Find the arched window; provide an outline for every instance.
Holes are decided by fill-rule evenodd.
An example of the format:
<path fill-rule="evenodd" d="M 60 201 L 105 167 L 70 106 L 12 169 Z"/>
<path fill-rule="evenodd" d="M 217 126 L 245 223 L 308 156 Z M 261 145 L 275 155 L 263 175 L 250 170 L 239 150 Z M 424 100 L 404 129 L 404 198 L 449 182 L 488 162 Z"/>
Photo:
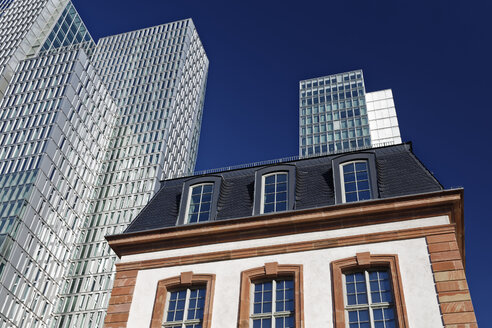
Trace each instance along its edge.
<path fill-rule="evenodd" d="M 180 208 L 178 216 L 177 225 L 190 224 L 206 222 L 215 220 L 217 213 L 217 204 L 219 196 L 222 178 L 215 176 L 210 176 L 206 177 L 201 177 L 188 180 L 183 185 L 180 204 Z"/>
<path fill-rule="evenodd" d="M 302 275 L 302 265 L 280 265 L 276 262 L 271 263 L 266 263 L 265 266 L 248 270 L 242 272 L 241 277 L 240 307 L 238 328 L 244 328 L 268 327 L 277 328 L 291 327 L 300 328 L 304 326 L 303 322 Z"/>
<path fill-rule="evenodd" d="M 179 276 L 166 279 L 159 281 L 154 306 L 151 324 L 151 328 L 160 328 L 164 327 L 181 328 L 196 327 L 207 328 L 211 328 L 212 301 L 215 283 L 215 275 L 211 274 L 193 274 L 193 272 L 184 272 Z"/>
<path fill-rule="evenodd" d="M 340 177 L 340 183 L 342 190 L 342 202 L 351 202 L 372 199 L 369 168 L 368 162 L 365 160 L 358 160 L 341 164 Z"/>
<path fill-rule="evenodd" d="M 357 327 L 375 328 L 379 327 L 388 328 L 408 328 L 408 322 L 406 313 L 397 255 L 372 255 L 368 253 L 359 253 L 354 257 L 348 258 L 332 262 L 332 275 L 334 298 L 334 320 L 336 328 Z"/>
<path fill-rule="evenodd" d="M 214 183 L 202 183 L 190 187 L 190 192 L 188 193 L 187 210 L 186 214 L 185 223 L 205 222 L 210 220 L 211 207 L 214 188 Z"/>
<path fill-rule="evenodd" d="M 332 160 L 333 179 L 334 183 L 335 199 L 336 203 L 344 203 L 360 201 L 374 199 L 379 197 L 377 180 L 376 161 L 374 153 L 358 153 L 338 156 Z"/>
<path fill-rule="evenodd" d="M 278 212 L 287 210 L 288 202 L 288 192 L 289 194 L 288 185 L 288 172 L 277 172 L 268 174 L 262 176 L 262 192 L 261 213 L 265 213 Z"/>
<path fill-rule="evenodd" d="M 287 165 L 278 165 L 264 168 L 255 172 L 255 197 L 254 202 L 253 215 L 272 213 L 285 211 L 295 209 L 295 166 Z"/>

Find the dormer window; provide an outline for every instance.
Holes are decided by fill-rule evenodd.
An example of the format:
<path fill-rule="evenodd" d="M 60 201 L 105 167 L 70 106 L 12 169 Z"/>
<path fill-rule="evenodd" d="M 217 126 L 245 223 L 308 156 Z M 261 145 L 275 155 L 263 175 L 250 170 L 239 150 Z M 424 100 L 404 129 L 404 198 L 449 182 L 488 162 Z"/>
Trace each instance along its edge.
<path fill-rule="evenodd" d="M 255 192 L 254 215 L 271 213 L 291 210 L 294 208 L 295 176 L 295 166 L 283 165 L 262 168 L 256 172 L 255 185 Z"/>
<path fill-rule="evenodd" d="M 335 199 L 336 203 L 346 203 L 373 199 L 379 197 L 377 182 L 376 159 L 374 153 L 358 153 L 339 156 L 332 160 L 333 177 L 335 193 Z"/>
<path fill-rule="evenodd" d="M 262 199 L 262 213 L 267 213 L 284 211 L 287 209 L 288 181 L 288 172 L 275 172 L 277 173 L 268 174 L 263 176 L 263 186 L 262 190 L 263 194 Z"/>
<path fill-rule="evenodd" d="M 351 202 L 363 200 L 367 200 L 372 198 L 371 194 L 369 170 L 368 162 L 364 160 L 360 160 L 342 164 L 341 177 L 342 197 L 344 202 Z"/>
<path fill-rule="evenodd" d="M 186 223 L 206 222 L 210 220 L 210 214 L 213 191 L 214 187 L 214 183 L 204 183 L 192 186 L 190 187 L 192 192 L 189 192 L 187 212 L 186 219 Z"/>
<path fill-rule="evenodd" d="M 210 176 L 208 177 L 201 177 L 189 180 L 184 183 L 181 196 L 180 207 L 177 223 L 177 225 L 201 223 L 215 220 L 217 213 L 217 204 L 219 196 L 222 178 L 215 176 Z"/>

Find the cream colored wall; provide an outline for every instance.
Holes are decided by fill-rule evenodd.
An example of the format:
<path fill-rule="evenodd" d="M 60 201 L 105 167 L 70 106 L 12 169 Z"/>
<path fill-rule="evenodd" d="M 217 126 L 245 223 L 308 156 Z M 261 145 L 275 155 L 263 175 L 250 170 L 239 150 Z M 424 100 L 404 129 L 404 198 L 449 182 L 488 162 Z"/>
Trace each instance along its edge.
<path fill-rule="evenodd" d="M 403 287 L 410 327 L 442 327 L 442 325 L 425 238 L 406 240 L 318 250 L 312 251 L 190 265 L 139 271 L 138 275 L 127 327 L 148 327 L 150 323 L 156 290 L 158 281 L 169 277 L 178 276 L 181 272 L 192 271 L 196 273 L 216 274 L 216 283 L 212 319 L 212 328 L 226 328 L 235 327 L 237 323 L 240 280 L 240 273 L 245 270 L 261 266 L 268 262 L 277 262 L 281 264 L 303 264 L 304 284 L 304 318 L 306 327 L 332 327 L 332 307 L 330 262 L 355 255 L 360 252 L 370 252 L 374 254 L 398 254 Z M 447 216 L 423 219 L 365 227 L 281 237 L 197 247 L 179 250 L 125 257 L 124 261 L 165 257 L 221 250 L 246 248 L 274 243 L 280 243 L 329 238 L 336 236 L 396 230 L 421 226 L 437 225 L 450 223 Z"/>
<path fill-rule="evenodd" d="M 181 256 L 200 253 L 247 248 L 289 243 L 350 236 L 373 233 L 398 230 L 449 224 L 450 222 L 448 216 L 438 216 L 436 217 L 426 218 L 366 226 L 308 233 L 299 234 L 269 238 L 261 238 L 252 240 L 232 242 L 210 245 L 178 249 L 174 250 L 146 253 L 126 256 L 123 256 L 120 261 L 122 263 L 140 261 L 170 257 Z"/>

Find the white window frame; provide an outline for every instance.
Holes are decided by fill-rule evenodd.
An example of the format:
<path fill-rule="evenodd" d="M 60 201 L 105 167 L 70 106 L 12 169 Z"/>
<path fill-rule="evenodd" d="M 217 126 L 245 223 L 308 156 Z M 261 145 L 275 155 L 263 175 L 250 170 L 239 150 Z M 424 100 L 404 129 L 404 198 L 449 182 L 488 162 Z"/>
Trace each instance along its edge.
<path fill-rule="evenodd" d="M 393 287 L 391 283 L 392 276 L 389 268 L 381 267 L 375 267 L 377 268 L 364 269 L 349 271 L 342 273 L 344 303 L 345 317 L 346 327 L 349 327 L 349 311 L 360 310 L 368 310 L 369 314 L 370 327 L 373 328 L 375 327 L 374 319 L 373 310 L 378 309 L 383 309 L 392 308 L 395 316 L 394 320 L 397 328 L 398 326 L 398 321 L 396 315 L 396 310 L 394 302 L 394 294 Z M 388 275 L 390 281 L 391 291 L 393 302 L 387 302 L 373 303 L 370 285 L 369 272 L 373 271 L 386 271 Z M 358 272 L 363 272 L 365 277 L 366 290 L 368 303 L 366 304 L 348 305 L 346 277 L 347 274 L 353 274 Z"/>
<path fill-rule="evenodd" d="M 193 185 L 189 187 L 187 203 L 186 204 L 186 210 L 184 219 L 184 223 L 186 224 L 190 224 L 189 220 L 189 211 L 191 203 L 192 192 L 195 187 L 210 185 L 212 186 L 212 190 L 211 197 L 209 213 L 209 219 L 206 221 L 201 221 L 203 222 L 207 222 L 211 221 L 211 215 L 213 203 L 214 188 L 215 186 L 213 182 L 203 182 L 205 183 L 200 183 Z M 199 218 L 198 218 L 197 222 L 195 222 L 191 223 L 191 224 L 200 223 Z M 199 205 L 201 209 L 202 202 L 200 198 L 200 202 Z M 203 192 L 199 195 L 203 196 Z"/>
<path fill-rule="evenodd" d="M 188 325 L 194 325 L 202 323 L 203 319 L 194 319 L 188 320 L 187 317 L 188 313 L 191 290 L 205 288 L 206 292 L 206 286 L 197 286 L 195 287 L 187 287 L 186 289 L 185 306 L 183 312 L 183 320 L 177 321 L 167 322 L 167 318 L 169 307 L 171 295 L 172 292 L 178 292 L 183 290 L 186 288 L 180 288 L 173 290 L 167 291 L 166 303 L 162 327 L 171 327 L 179 325 L 184 328 Z M 208 295 L 206 293 L 205 297 Z"/>
<path fill-rule="evenodd" d="M 272 327 L 275 327 L 275 318 L 286 317 L 292 316 L 296 321 L 295 314 L 295 277 L 285 276 L 287 277 L 281 277 L 274 279 L 264 279 L 256 281 L 251 282 L 250 287 L 250 327 L 253 327 L 253 319 L 266 319 L 270 318 L 272 321 Z M 294 284 L 294 311 L 275 311 L 276 305 L 277 280 L 292 280 Z M 254 295 L 255 285 L 259 283 L 269 282 L 272 281 L 272 312 L 268 313 L 254 313 Z"/>
<path fill-rule="evenodd" d="M 353 160 L 355 161 L 350 161 L 341 163 L 340 166 L 340 185 L 341 189 L 342 203 L 347 203 L 346 198 L 345 188 L 344 171 L 343 169 L 345 165 L 360 163 L 366 163 L 368 178 L 370 197 L 368 200 L 373 199 L 374 196 L 371 183 L 372 179 L 368 160 Z M 357 198 L 359 198 L 358 194 L 358 190 L 356 191 L 357 195 Z M 357 177 L 355 181 L 357 184 Z M 359 199 L 356 201 L 360 201 Z"/>
<path fill-rule="evenodd" d="M 285 211 L 289 210 L 289 193 L 291 192 L 289 189 L 289 172 L 287 171 L 276 171 L 274 172 L 273 172 L 262 175 L 261 192 L 260 210 L 260 214 L 265 214 L 264 210 L 265 202 L 265 192 L 266 186 L 265 182 L 267 177 L 275 175 L 283 174 L 287 176 L 286 183 L 286 207 Z M 274 204 L 275 208 L 275 211 L 266 213 L 268 214 L 271 213 L 275 213 L 280 212 L 276 210 L 277 200 L 276 197 L 277 197 L 277 193 L 275 190 L 275 200 Z M 275 187 L 276 189 L 277 182 L 275 182 Z M 277 179 L 274 180 L 277 181 Z"/>

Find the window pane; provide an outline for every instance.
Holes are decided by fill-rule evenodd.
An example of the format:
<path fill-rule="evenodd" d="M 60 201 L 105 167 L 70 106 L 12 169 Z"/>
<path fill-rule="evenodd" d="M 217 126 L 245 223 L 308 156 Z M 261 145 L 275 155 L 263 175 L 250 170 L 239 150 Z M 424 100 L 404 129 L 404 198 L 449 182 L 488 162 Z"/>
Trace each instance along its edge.
<path fill-rule="evenodd" d="M 211 204 L 213 191 L 213 183 L 205 183 L 207 184 L 202 184 L 191 187 L 191 192 L 190 203 L 188 206 L 188 214 L 187 223 L 192 223 L 208 221 L 210 217 Z"/>
<path fill-rule="evenodd" d="M 198 214 L 193 214 L 189 216 L 189 223 L 194 223 L 198 221 Z"/>
<path fill-rule="evenodd" d="M 205 288 L 200 288 L 202 289 L 197 289 L 191 290 L 190 297 L 188 305 L 188 311 L 187 318 L 188 320 L 193 319 L 202 319 L 203 317 L 203 309 L 205 301 L 205 297 L 206 293 Z"/>
<path fill-rule="evenodd" d="M 278 212 L 287 210 L 287 203 L 285 202 L 279 202 L 281 203 L 277 203 L 276 210 Z"/>
<path fill-rule="evenodd" d="M 344 176 L 344 181 L 347 182 L 354 182 L 355 180 L 355 174 L 353 173 L 345 173 Z"/>
<path fill-rule="evenodd" d="M 203 192 L 206 193 L 212 193 L 213 189 L 213 185 L 211 184 L 206 184 L 208 185 L 204 185 L 203 188 Z"/>
<path fill-rule="evenodd" d="M 269 185 L 266 185 L 265 188 L 265 194 L 275 193 L 275 185 L 273 184 Z"/>
<path fill-rule="evenodd" d="M 368 165 L 367 161 L 358 161 L 351 163 L 343 164 L 343 174 L 341 178 L 344 180 L 340 182 L 345 186 L 345 202 L 352 202 L 354 201 L 371 199 L 371 195 L 370 180 L 368 170 Z"/>
<path fill-rule="evenodd" d="M 211 194 L 209 193 L 205 194 L 202 195 L 202 200 L 200 201 L 205 202 L 210 202 L 211 200 Z"/>
<path fill-rule="evenodd" d="M 277 174 L 277 183 L 280 182 L 286 182 L 287 180 L 287 174 L 283 173 L 281 174 Z"/>
<path fill-rule="evenodd" d="M 275 208 L 274 209 L 274 204 L 265 204 L 264 209 L 264 213 L 269 213 L 274 212 Z"/>
<path fill-rule="evenodd" d="M 269 327 L 275 321 L 275 328 L 280 327 L 295 327 L 295 319 L 294 312 L 295 308 L 294 299 L 294 279 L 282 279 L 280 280 L 273 280 L 255 283 L 253 286 L 253 313 L 256 317 L 252 319 L 253 327 Z M 272 308 L 273 297 L 275 294 L 275 306 Z M 263 318 L 257 318 L 260 313 Z"/>
<path fill-rule="evenodd" d="M 361 191 L 363 192 L 359 192 L 359 200 L 366 200 L 371 199 L 371 196 L 369 191 Z"/>
<path fill-rule="evenodd" d="M 356 327 L 360 328 L 365 327 L 369 328 L 370 326 L 369 315 L 369 311 L 367 310 L 357 310 L 353 311 L 349 311 L 349 323 L 350 327 Z"/>
<path fill-rule="evenodd" d="M 355 193 L 347 193 L 346 196 L 346 202 L 351 202 L 359 200 L 357 198 L 357 194 Z"/>
<path fill-rule="evenodd" d="M 294 317 L 292 316 L 287 316 L 289 317 L 284 317 L 276 318 L 275 321 L 275 328 L 293 328 L 295 327 L 294 322 Z"/>
<path fill-rule="evenodd" d="M 368 180 L 368 173 L 365 171 L 361 172 L 357 172 L 357 180 Z"/>
<path fill-rule="evenodd" d="M 369 185 L 368 180 L 362 180 L 364 181 L 359 181 L 357 182 L 357 186 L 358 190 L 369 190 Z"/>
<path fill-rule="evenodd" d="M 389 278 L 387 271 L 372 271 L 369 276 L 371 292 L 372 302 L 375 303 L 385 302 L 386 303 L 392 302 L 392 295 L 390 283 Z"/>
<path fill-rule="evenodd" d="M 265 184 L 274 184 L 275 182 L 275 175 L 269 175 L 271 176 L 267 176 L 265 179 Z"/>
<path fill-rule="evenodd" d="M 348 305 L 367 304 L 368 302 L 367 298 L 367 294 L 365 282 L 365 277 L 363 273 L 359 272 L 358 273 L 348 274 L 346 276 L 346 287 L 347 303 Z"/>
<path fill-rule="evenodd" d="M 354 182 L 352 183 L 346 183 L 345 186 L 345 190 L 347 193 L 350 192 L 355 192 L 356 190 L 356 183 Z"/>
<path fill-rule="evenodd" d="M 200 213 L 199 216 L 199 222 L 204 222 L 209 220 L 209 212 L 203 212 L 205 213 Z"/>
<path fill-rule="evenodd" d="M 287 187 L 288 173 L 274 173 L 263 178 L 263 207 L 262 212 L 265 213 L 283 211 L 287 210 L 288 186 Z"/>
<path fill-rule="evenodd" d="M 210 211 L 210 205 L 212 204 L 208 203 L 203 203 L 205 204 L 202 204 L 200 211 L 202 212 L 206 212 Z"/>
<path fill-rule="evenodd" d="M 355 165 L 356 171 L 360 171 L 367 170 L 367 163 L 365 162 L 356 162 Z"/>
<path fill-rule="evenodd" d="M 192 191 L 192 195 L 200 195 L 202 191 L 202 187 L 201 185 L 199 186 L 193 187 Z"/>
<path fill-rule="evenodd" d="M 185 304 L 187 304 L 188 310 L 186 316 L 186 320 L 200 320 L 192 324 L 187 324 L 186 327 L 198 328 L 202 327 L 203 312 L 206 294 L 206 290 L 203 286 L 202 288 L 184 289 L 171 292 L 170 294 L 167 313 L 164 323 L 173 322 L 171 326 L 166 325 L 166 327 L 176 327 L 181 328 L 185 320 L 184 316 Z M 175 326 L 174 323 L 180 323 Z"/>
<path fill-rule="evenodd" d="M 394 313 L 393 308 L 384 308 L 382 309 L 375 309 L 373 310 L 374 322 L 375 327 L 388 328 L 392 328 L 396 327 L 394 317 Z"/>
<path fill-rule="evenodd" d="M 294 285 L 292 280 L 277 280 L 276 301 L 276 311 L 294 311 L 294 302 L 293 293 Z"/>
<path fill-rule="evenodd" d="M 277 192 L 279 192 L 286 191 L 287 189 L 287 183 L 285 182 L 281 183 L 280 182 L 277 186 Z"/>
<path fill-rule="evenodd" d="M 265 194 L 265 205 L 269 203 L 274 203 L 275 201 L 275 194 Z"/>
<path fill-rule="evenodd" d="M 352 163 L 348 164 L 347 164 L 343 166 L 343 172 L 346 173 L 354 172 L 354 164 Z"/>
<path fill-rule="evenodd" d="M 281 192 L 277 194 L 277 196 L 276 201 L 278 202 L 282 202 L 286 201 L 287 197 L 287 193 L 285 192 Z"/>

